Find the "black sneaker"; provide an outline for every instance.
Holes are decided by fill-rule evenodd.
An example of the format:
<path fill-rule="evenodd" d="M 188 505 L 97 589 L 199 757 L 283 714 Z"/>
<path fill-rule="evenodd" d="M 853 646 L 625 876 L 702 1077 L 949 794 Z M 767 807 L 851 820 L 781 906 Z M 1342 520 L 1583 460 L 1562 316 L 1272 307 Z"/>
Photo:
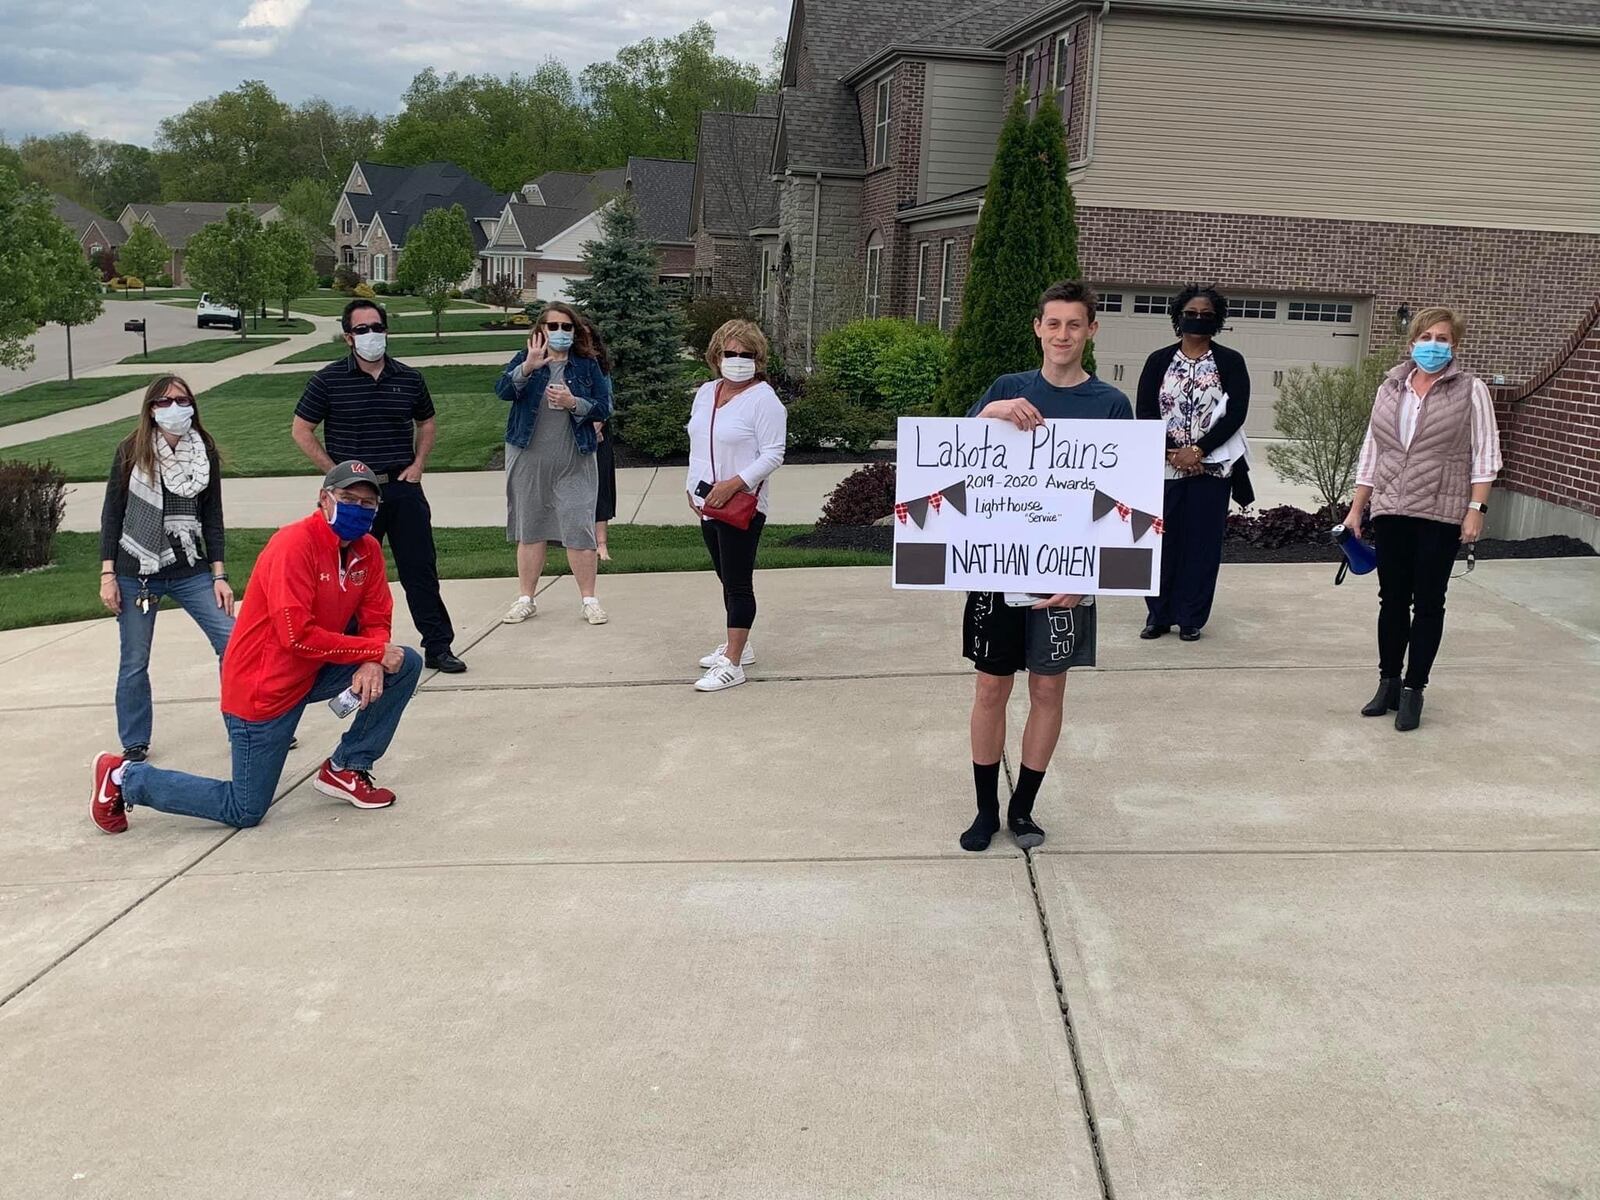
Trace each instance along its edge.
<path fill-rule="evenodd" d="M 147 761 L 149 745 L 141 743 L 124 748 L 122 752 L 122 759 L 128 763 L 142 763 Z"/>
<path fill-rule="evenodd" d="M 1028 816 L 1009 816 L 1007 825 L 1018 846 L 1023 849 L 1032 849 L 1042 844 L 1045 840 L 1045 832 Z"/>

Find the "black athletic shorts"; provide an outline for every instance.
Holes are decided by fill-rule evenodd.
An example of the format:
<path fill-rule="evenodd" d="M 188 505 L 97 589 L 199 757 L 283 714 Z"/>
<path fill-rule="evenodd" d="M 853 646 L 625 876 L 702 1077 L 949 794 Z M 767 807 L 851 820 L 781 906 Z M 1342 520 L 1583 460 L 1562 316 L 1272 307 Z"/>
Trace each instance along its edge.
<path fill-rule="evenodd" d="M 1056 675 L 1076 666 L 1094 666 L 1095 662 L 1096 609 L 1090 596 L 1076 608 L 1036 609 L 1005 604 L 1004 593 L 969 592 L 963 623 L 964 656 L 982 673 L 1007 677 L 1021 670 L 1040 675 Z"/>

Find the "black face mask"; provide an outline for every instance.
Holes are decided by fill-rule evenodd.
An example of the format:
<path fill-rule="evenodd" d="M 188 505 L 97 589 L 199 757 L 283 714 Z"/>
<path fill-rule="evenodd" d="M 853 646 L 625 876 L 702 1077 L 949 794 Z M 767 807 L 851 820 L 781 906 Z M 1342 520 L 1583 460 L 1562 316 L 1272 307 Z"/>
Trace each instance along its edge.
<path fill-rule="evenodd" d="M 1221 321 L 1214 313 L 1200 316 L 1191 316 L 1185 315 L 1180 317 L 1179 329 L 1182 334 L 1211 337 L 1221 329 Z"/>

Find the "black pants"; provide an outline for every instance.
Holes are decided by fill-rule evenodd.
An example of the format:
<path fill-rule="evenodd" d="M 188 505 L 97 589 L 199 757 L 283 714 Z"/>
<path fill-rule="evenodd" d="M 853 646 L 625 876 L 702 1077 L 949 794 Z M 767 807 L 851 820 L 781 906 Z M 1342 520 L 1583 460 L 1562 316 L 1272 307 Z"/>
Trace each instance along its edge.
<path fill-rule="evenodd" d="M 1380 599 L 1378 630 L 1381 677 L 1388 679 L 1400 677 L 1404 666 L 1404 687 L 1420 689 L 1425 687 L 1443 635 L 1446 589 L 1460 542 L 1460 526 L 1409 516 L 1377 516 L 1371 522 L 1377 553 Z"/>
<path fill-rule="evenodd" d="M 1213 602 L 1225 533 L 1231 484 L 1227 477 L 1201 475 L 1179 480 L 1165 482 L 1160 595 L 1146 598 L 1149 623 L 1199 629 L 1207 623 Z"/>
<path fill-rule="evenodd" d="M 757 607 L 753 586 L 753 576 L 759 542 L 765 521 L 764 515 L 757 513 L 746 531 L 719 521 L 705 520 L 701 522 L 702 533 L 723 590 L 727 628 L 748 630 L 753 627 Z"/>
<path fill-rule="evenodd" d="M 429 655 L 450 651 L 454 636 L 453 628 L 441 596 L 430 508 L 421 485 L 392 480 L 382 487 L 382 502 L 371 532 L 380 541 L 387 538 L 413 621 L 421 636 L 424 649 Z"/>

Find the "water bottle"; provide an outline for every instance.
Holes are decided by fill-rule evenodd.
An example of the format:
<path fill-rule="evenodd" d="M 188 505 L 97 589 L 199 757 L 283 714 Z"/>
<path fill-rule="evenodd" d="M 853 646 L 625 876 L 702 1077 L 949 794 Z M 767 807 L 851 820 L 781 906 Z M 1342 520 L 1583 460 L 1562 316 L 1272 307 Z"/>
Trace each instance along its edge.
<path fill-rule="evenodd" d="M 337 718 L 345 719 L 360 708 L 361 702 L 353 688 L 347 688 L 328 702 L 328 706 Z"/>

